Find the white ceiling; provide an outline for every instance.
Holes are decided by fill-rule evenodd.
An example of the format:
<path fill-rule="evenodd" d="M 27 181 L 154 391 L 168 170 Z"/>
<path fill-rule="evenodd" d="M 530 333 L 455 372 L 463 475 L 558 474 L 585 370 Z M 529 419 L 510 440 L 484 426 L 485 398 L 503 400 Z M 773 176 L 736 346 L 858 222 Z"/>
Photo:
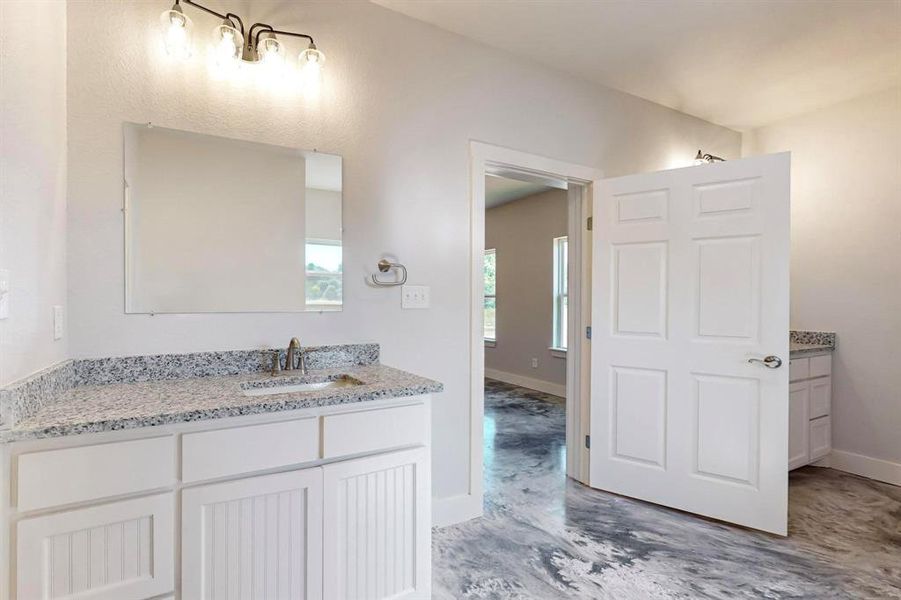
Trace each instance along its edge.
<path fill-rule="evenodd" d="M 503 204 L 541 192 L 553 189 L 544 185 L 537 183 L 516 180 L 488 174 L 490 175 L 486 175 L 485 190 L 485 199 L 486 209 L 494 208 Z"/>
<path fill-rule="evenodd" d="M 746 129 L 901 84 L 901 0 L 734 0 L 717 2 L 697 0 L 533 0 L 526 2 L 490 0 L 372 0 L 378 4 L 480 42 L 734 129 Z"/>

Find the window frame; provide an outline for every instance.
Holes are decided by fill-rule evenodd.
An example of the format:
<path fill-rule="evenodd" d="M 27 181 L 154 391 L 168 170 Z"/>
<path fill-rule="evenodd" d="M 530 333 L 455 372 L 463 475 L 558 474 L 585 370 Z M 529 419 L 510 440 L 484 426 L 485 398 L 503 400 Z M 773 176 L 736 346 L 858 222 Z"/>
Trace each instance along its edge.
<path fill-rule="evenodd" d="M 566 339 L 568 326 L 562 308 L 564 303 L 568 309 L 568 236 L 553 237 L 552 249 L 553 255 L 553 271 L 552 290 L 553 298 L 552 321 L 552 337 L 550 349 L 555 356 L 565 357 L 567 349 L 568 340 Z"/>
<path fill-rule="evenodd" d="M 497 248 L 486 248 L 484 252 L 483 261 L 483 341 L 486 347 L 495 347 L 497 342 Z M 484 269 L 486 260 L 489 255 L 494 256 L 495 274 L 495 288 L 493 294 L 487 293 L 487 287 L 484 280 Z M 485 304 L 488 299 L 494 299 L 495 317 L 494 337 L 490 338 L 485 335 L 487 322 L 484 318 Z"/>

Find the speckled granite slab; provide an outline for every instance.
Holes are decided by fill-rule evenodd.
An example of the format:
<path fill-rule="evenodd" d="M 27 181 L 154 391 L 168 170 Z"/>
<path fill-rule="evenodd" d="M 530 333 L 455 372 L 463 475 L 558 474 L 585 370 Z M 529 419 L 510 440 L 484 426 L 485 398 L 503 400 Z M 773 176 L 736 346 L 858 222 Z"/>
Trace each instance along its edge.
<path fill-rule="evenodd" d="M 794 331 L 790 331 L 790 358 L 797 358 L 809 355 L 834 351 L 836 344 L 836 334 L 832 332 Z"/>
<path fill-rule="evenodd" d="M 87 385 L 152 381 L 231 375 L 271 370 L 274 352 L 279 352 L 280 362 L 284 365 L 285 349 L 246 350 L 153 355 L 75 360 L 76 381 L 80 385 Z M 333 367 L 370 365 L 379 363 L 379 345 L 370 343 L 311 347 L 303 349 L 308 369 L 317 369 Z"/>
<path fill-rule="evenodd" d="M 153 355 L 71 360 L 60 363 L 0 390 L 0 425 L 9 427 L 33 415 L 43 407 L 55 401 L 62 394 L 77 386 L 169 380 L 232 375 L 269 371 L 272 367 L 274 354 L 278 351 L 281 364 L 285 362 L 285 349 L 257 349 L 247 350 Z M 369 343 L 307 347 L 303 349 L 308 369 L 373 365 L 379 363 L 379 344 Z"/>
<path fill-rule="evenodd" d="M 68 360 L 38 372 L 27 378 L 14 383 L 0 390 L 0 426 L 4 425 L 13 424 L 33 414 L 47 404 L 52 402 L 61 394 L 73 388 L 76 384 L 74 361 Z"/>
<path fill-rule="evenodd" d="M 380 364 L 369 364 L 360 366 L 342 366 L 316 370 L 306 377 L 291 375 L 274 376 L 264 372 L 194 378 L 78 386 L 60 394 L 56 401 L 44 406 L 31 416 L 0 432 L 0 440 L 5 442 L 155 426 L 166 424 L 361 402 L 439 392 L 443 390 L 443 384 Z M 358 384 L 306 392 L 282 393 L 258 396 L 245 395 L 244 390 L 251 387 L 327 381 L 347 375 Z"/>

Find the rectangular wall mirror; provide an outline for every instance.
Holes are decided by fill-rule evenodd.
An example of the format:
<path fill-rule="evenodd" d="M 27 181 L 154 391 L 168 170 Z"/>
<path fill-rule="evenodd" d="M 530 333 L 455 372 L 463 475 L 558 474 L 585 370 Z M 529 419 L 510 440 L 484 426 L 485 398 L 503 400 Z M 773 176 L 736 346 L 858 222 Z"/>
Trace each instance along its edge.
<path fill-rule="evenodd" d="M 126 122 L 124 129 L 125 306 L 128 313 L 288 312 L 342 310 L 342 160 L 340 156 Z"/>

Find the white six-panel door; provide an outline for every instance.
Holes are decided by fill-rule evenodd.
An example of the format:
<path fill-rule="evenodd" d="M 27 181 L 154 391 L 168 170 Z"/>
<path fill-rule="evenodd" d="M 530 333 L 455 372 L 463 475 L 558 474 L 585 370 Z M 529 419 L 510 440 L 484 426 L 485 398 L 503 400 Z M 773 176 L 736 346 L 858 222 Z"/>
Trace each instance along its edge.
<path fill-rule="evenodd" d="M 590 482 L 593 487 L 784 535 L 787 525 L 789 266 L 789 157 L 788 153 L 595 181 L 594 194 Z M 785 361 L 783 368 L 773 368 L 777 362 L 748 362 L 770 355 Z"/>

